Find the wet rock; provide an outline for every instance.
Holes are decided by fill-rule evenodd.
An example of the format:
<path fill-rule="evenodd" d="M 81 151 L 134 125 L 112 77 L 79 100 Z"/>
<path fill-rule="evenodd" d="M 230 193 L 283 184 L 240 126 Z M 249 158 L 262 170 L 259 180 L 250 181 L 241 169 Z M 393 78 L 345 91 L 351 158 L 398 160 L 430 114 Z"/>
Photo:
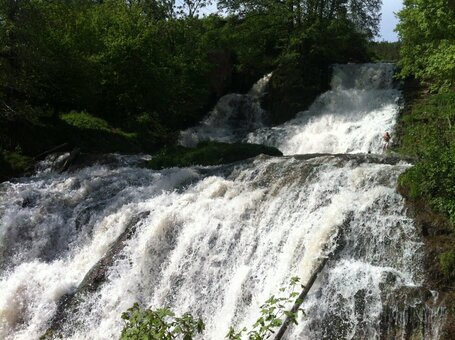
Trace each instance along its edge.
<path fill-rule="evenodd" d="M 385 340 L 394 339 L 414 340 L 421 339 L 442 339 L 440 332 L 441 320 L 445 320 L 446 310 L 444 303 L 444 299 L 437 293 L 422 287 L 409 287 L 403 286 L 396 290 L 390 291 L 385 291 L 383 298 L 385 303 L 381 316 L 381 334 L 380 338 Z"/>
<path fill-rule="evenodd" d="M 270 114 L 270 118 L 273 125 L 277 125 L 285 122 L 293 118 L 297 112 L 306 110 L 321 93 L 329 89 L 330 73 L 330 68 L 326 65 L 322 67 L 309 63 L 305 58 L 305 62 L 299 60 L 291 60 L 280 64 L 274 72 L 266 90 L 266 94 L 263 100 L 263 106 Z"/>
<path fill-rule="evenodd" d="M 80 149 L 79 148 L 75 148 L 70 152 L 68 156 L 65 160 L 62 166 L 59 170 L 60 174 L 61 173 L 67 170 L 77 159 L 80 153 Z"/>
<path fill-rule="evenodd" d="M 315 154 L 307 154 L 290 156 L 299 160 L 306 160 L 321 157 L 331 157 L 347 161 L 352 161 L 359 165 L 363 163 L 384 164 L 395 165 L 401 162 L 411 163 L 411 164 L 415 162 L 415 159 L 408 157 L 398 156 L 400 155 L 392 156 L 387 156 L 376 154 L 332 154 L 319 153 Z"/>
<path fill-rule="evenodd" d="M 96 165 L 108 166 L 113 168 L 123 166 L 126 164 L 124 160 L 121 156 L 114 154 L 83 153 L 78 151 L 80 149 L 75 149 L 70 153 L 53 155 L 54 160 L 52 166 L 52 170 L 58 172 L 69 172 L 69 173 L 80 170 L 84 168 Z M 147 160 L 142 158 L 139 156 L 135 161 L 134 165 L 141 166 L 145 166 Z"/>
<path fill-rule="evenodd" d="M 125 246 L 127 241 L 134 235 L 138 223 L 149 215 L 149 210 L 141 213 L 130 221 L 124 231 L 110 247 L 106 253 L 90 270 L 85 276 L 75 291 L 65 294 L 60 300 L 58 304 L 57 310 L 51 322 L 50 326 L 42 338 L 44 339 L 51 338 L 62 331 L 63 326 L 67 320 L 70 320 L 72 315 L 76 313 L 82 298 L 88 293 L 96 291 L 106 280 L 106 276 L 110 267 L 113 265 L 119 254 Z"/>

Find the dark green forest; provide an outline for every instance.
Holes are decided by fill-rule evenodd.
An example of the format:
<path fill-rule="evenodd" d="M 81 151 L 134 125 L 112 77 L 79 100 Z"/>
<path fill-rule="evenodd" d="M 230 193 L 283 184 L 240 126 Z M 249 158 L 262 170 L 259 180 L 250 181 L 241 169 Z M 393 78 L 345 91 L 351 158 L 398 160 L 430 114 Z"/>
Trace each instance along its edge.
<path fill-rule="evenodd" d="M 78 147 L 87 152 L 154 152 L 175 142 L 178 131 L 195 124 L 207 113 L 221 96 L 229 92 L 246 92 L 255 81 L 272 70 L 276 71 L 271 83 L 272 94 L 265 104 L 270 111 L 274 124 L 290 119 L 289 114 L 310 104 L 317 95 L 328 87 L 329 66 L 334 63 L 368 61 L 371 56 L 369 41 L 378 31 L 380 1 L 336 0 L 313 1 L 231 0 L 216 3 L 188 0 L 181 2 L 165 0 L 1 0 L 0 8 L 0 130 L 2 178 L 23 172 L 29 163 L 48 150 L 65 143 L 67 149 Z M 221 14 L 200 15 L 208 5 L 219 8 Z"/>

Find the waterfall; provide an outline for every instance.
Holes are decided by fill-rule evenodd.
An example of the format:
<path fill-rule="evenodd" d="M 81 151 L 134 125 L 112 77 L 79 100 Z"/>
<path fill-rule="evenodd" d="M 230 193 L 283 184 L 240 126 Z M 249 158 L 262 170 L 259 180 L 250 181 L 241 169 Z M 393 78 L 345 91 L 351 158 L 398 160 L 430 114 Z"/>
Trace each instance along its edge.
<path fill-rule="evenodd" d="M 78 292 L 86 274 L 105 256 L 120 237 L 133 225 L 135 229 L 113 256 L 101 282 L 77 297 L 76 306 L 58 330 L 65 339 L 117 339 L 123 326 L 121 314 L 135 302 L 153 308 L 168 306 L 179 315 L 189 311 L 206 322 L 206 329 L 201 339 L 223 340 L 229 326 L 248 327 L 258 318 L 260 305 L 296 275 L 305 283 L 322 257 L 329 259 L 302 306 L 306 313 L 287 333 L 287 339 L 401 339 L 408 331 L 409 310 L 421 317 L 412 330 L 428 339 L 438 339 L 440 310 L 425 307 L 424 294 L 427 301 L 437 301 L 437 294 L 423 289 L 422 243 L 411 219 L 407 217 L 403 199 L 395 190 L 398 176 L 411 165 L 404 162 L 359 154 L 364 151 L 380 152 L 380 137 L 385 129 L 392 131 L 398 110 L 399 92 L 392 87 L 392 65 L 339 65 L 334 70 L 333 89 L 320 97 L 314 105 L 291 122 L 275 128 L 262 128 L 246 137 L 281 147 L 287 153 L 332 153 L 323 155 L 274 157 L 261 156 L 235 164 L 213 167 L 176 168 L 154 171 L 137 167 L 124 156 L 115 164 L 94 165 L 68 173 L 41 171 L 34 176 L 0 184 L 0 339 L 37 339 L 50 327 L 64 297 Z M 316 142 L 319 133 L 335 135 L 329 143 Z M 220 124 L 220 128 L 229 132 L 230 127 Z"/>
<path fill-rule="evenodd" d="M 267 121 L 266 112 L 260 107 L 260 100 L 270 79 L 272 74 L 270 73 L 261 78 L 258 82 L 255 83 L 247 94 L 228 94 L 222 97 L 212 111 L 196 126 L 181 132 L 179 140 L 179 144 L 188 147 L 195 147 L 199 142 L 204 141 L 234 142 L 243 139 L 250 132 L 264 126 L 266 119 Z"/>
<path fill-rule="evenodd" d="M 349 64 L 347 65 L 335 65 L 331 84 L 332 90 L 321 95 L 308 110 L 298 114 L 296 118 L 280 126 L 260 129 L 250 133 L 246 138 L 247 142 L 264 144 L 277 147 L 285 154 L 330 153 L 379 153 L 382 147 L 381 138 L 384 132 L 393 130 L 399 110 L 400 92 L 392 86 L 394 68 L 393 64 L 367 64 L 361 65 Z"/>

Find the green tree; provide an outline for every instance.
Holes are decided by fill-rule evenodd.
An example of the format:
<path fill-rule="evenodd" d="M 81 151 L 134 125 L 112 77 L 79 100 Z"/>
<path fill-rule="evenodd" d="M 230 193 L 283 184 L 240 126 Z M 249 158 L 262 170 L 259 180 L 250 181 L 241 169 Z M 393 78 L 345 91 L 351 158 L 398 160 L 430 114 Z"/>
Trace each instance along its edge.
<path fill-rule="evenodd" d="M 432 83 L 434 90 L 446 91 L 452 88 L 455 84 L 455 6 L 453 0 L 434 0 L 430 1 L 420 0 L 405 0 L 403 10 L 399 12 L 400 23 L 398 24 L 397 29 L 402 43 L 401 52 L 401 75 L 404 77 L 412 75 L 423 81 L 428 81 Z"/>
<path fill-rule="evenodd" d="M 264 0 L 220 0 L 219 5 L 230 12 L 243 16 L 248 13 L 264 14 L 265 13 L 272 13 L 274 18 L 281 18 L 282 21 L 287 23 L 290 29 L 311 25 L 318 21 L 333 20 L 347 18 L 356 24 L 357 29 L 372 38 L 378 33 L 378 28 L 380 20 L 380 11 L 382 4 L 382 0 L 288 0 L 284 1 Z"/>

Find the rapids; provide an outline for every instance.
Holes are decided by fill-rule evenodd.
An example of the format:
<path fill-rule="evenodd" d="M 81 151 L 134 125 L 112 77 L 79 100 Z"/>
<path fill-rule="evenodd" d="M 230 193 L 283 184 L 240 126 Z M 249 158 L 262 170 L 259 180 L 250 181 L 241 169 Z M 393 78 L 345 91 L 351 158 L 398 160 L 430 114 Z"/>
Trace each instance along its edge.
<path fill-rule="evenodd" d="M 248 114 L 253 123 L 246 128 L 231 127 L 236 105 L 219 104 L 227 110 L 216 109 L 197 127 L 182 133 L 182 139 L 191 144 L 203 139 L 244 140 L 274 145 L 288 155 L 303 153 L 328 153 L 309 157 L 288 156 L 279 158 L 262 156 L 235 164 L 213 167 L 176 168 L 154 171 L 136 166 L 139 157 L 120 157 L 117 164 L 94 165 L 70 173 L 56 174 L 46 163 L 34 176 L 0 184 L 0 339 L 36 339 L 45 333 L 55 317 L 62 297 L 75 292 L 85 276 L 132 223 L 136 230 L 116 255 L 100 287 L 79 297 L 73 316 L 62 325 L 60 331 L 65 339 L 112 339 L 118 337 L 122 328 L 121 314 L 135 302 L 154 308 L 168 306 L 179 315 L 189 311 L 206 322 L 203 339 L 222 340 L 230 325 L 249 327 L 258 318 L 260 305 L 296 275 L 306 282 L 321 259 L 328 256 L 328 261 L 302 306 L 305 311 L 297 326 L 288 330 L 287 339 L 397 339 L 408 335 L 408 312 L 414 309 L 420 320 L 412 331 L 437 340 L 440 311 L 426 308 L 415 292 L 423 287 L 422 244 L 412 220 L 407 217 L 403 199 L 395 190 L 398 176 L 411 165 L 404 162 L 392 162 L 379 155 L 357 155 L 366 152 L 381 153 L 381 137 L 385 130 L 393 132 L 401 97 L 392 80 L 393 66 L 388 64 L 335 65 L 331 91 L 321 95 L 308 111 L 299 113 L 295 119 L 278 127 L 265 127 L 261 110 Z M 248 95 L 249 104 L 257 105 L 267 78 Z M 218 124 L 212 132 L 210 123 Z"/>

